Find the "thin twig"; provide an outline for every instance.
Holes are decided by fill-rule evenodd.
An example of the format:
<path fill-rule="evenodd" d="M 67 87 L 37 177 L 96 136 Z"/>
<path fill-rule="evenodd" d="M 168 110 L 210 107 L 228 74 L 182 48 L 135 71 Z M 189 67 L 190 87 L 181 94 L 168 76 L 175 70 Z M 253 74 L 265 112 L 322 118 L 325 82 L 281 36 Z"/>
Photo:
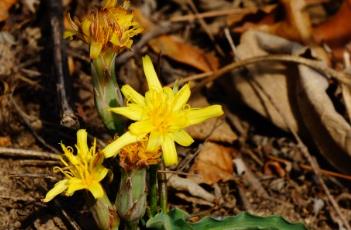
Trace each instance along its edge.
<path fill-rule="evenodd" d="M 212 17 L 225 16 L 235 14 L 245 14 L 257 11 L 259 9 L 256 7 L 249 7 L 247 8 L 240 8 L 226 9 L 209 11 L 201 13 L 199 13 L 196 15 L 192 14 L 177 16 L 172 17 L 170 20 L 172 22 L 176 22 L 193 21 L 197 19 L 211 18 Z"/>
<path fill-rule="evenodd" d="M 55 153 L 59 153 L 59 151 L 55 148 L 47 143 L 46 142 L 41 136 L 39 136 L 32 126 L 30 121 L 28 119 L 29 116 L 19 107 L 14 98 L 10 94 L 10 99 L 14 107 L 17 112 L 17 113 L 22 119 L 25 124 L 30 130 L 35 137 L 41 144 Z"/>
<path fill-rule="evenodd" d="M 68 77 L 67 58 L 65 51 L 65 47 L 63 41 L 63 10 L 62 1 L 52 0 L 47 1 L 50 20 L 51 36 L 52 43 L 53 61 L 52 65 L 53 71 L 57 81 L 57 92 L 59 96 L 60 103 L 62 115 L 60 124 L 64 126 L 70 128 L 78 128 L 79 124 L 78 119 L 70 105 L 70 92 L 72 92 L 72 87 L 69 83 Z"/>
<path fill-rule="evenodd" d="M 213 72 L 207 72 L 199 74 L 198 74 L 187 76 L 189 77 L 183 77 L 185 78 L 178 79 L 175 81 L 167 85 L 167 87 L 173 87 L 176 83 L 180 85 L 183 85 L 181 84 L 196 80 L 201 79 L 202 79 L 209 76 L 213 74 Z"/>
<path fill-rule="evenodd" d="M 4 157 L 23 158 L 31 158 L 42 159 L 55 160 L 59 160 L 59 155 L 47 152 L 38 151 L 34 150 L 28 150 L 15 148 L 1 147 L 0 148 L 0 157 Z"/>
<path fill-rule="evenodd" d="M 197 174 L 191 173 L 187 173 L 175 171 L 165 170 L 157 170 L 158 173 L 169 174 L 181 175 L 186 176 L 200 176 Z"/>
<path fill-rule="evenodd" d="M 217 71 L 211 76 L 207 78 L 201 82 L 197 85 L 196 84 L 195 90 L 199 89 L 203 87 L 207 84 L 221 77 L 225 74 L 230 72 L 248 65 L 257 63 L 258 62 L 270 62 L 274 61 L 287 62 L 291 62 L 305 65 L 321 73 L 326 77 L 330 76 L 334 78 L 347 85 L 351 85 L 351 80 L 350 75 L 342 72 L 339 72 L 324 65 L 318 61 L 305 58 L 298 56 L 282 54 L 277 54 L 275 55 L 268 55 L 258 56 L 241 60 L 238 60 L 232 63 L 225 66 Z"/>

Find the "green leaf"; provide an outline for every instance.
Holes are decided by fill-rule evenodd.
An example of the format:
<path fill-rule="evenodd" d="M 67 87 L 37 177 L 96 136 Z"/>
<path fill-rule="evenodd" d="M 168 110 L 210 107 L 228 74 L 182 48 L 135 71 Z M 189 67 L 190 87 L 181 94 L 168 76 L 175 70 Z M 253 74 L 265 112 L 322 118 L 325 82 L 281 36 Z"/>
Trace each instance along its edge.
<path fill-rule="evenodd" d="M 236 216 L 226 217 L 220 220 L 208 217 L 204 218 L 196 223 L 190 223 L 185 220 L 189 215 L 185 212 L 179 209 L 174 209 L 167 214 L 162 213 L 158 214 L 152 218 L 148 221 L 146 227 L 159 230 L 203 230 L 207 229 L 216 230 L 304 230 L 306 229 L 303 224 L 294 224 L 290 223 L 283 218 L 279 216 L 260 217 L 244 212 Z"/>

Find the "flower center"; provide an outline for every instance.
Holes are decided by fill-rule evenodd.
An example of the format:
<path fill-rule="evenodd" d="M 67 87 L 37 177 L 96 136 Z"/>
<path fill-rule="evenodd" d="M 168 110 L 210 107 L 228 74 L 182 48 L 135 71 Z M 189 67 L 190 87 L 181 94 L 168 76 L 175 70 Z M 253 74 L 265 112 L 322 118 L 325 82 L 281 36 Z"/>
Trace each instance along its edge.
<path fill-rule="evenodd" d="M 173 102 L 174 96 L 172 92 L 149 90 L 145 96 L 146 110 L 146 115 L 148 119 L 149 119 L 153 126 L 154 131 L 161 133 L 168 133 L 176 131 L 183 126 L 186 118 L 184 115 L 183 111 L 173 111 Z"/>

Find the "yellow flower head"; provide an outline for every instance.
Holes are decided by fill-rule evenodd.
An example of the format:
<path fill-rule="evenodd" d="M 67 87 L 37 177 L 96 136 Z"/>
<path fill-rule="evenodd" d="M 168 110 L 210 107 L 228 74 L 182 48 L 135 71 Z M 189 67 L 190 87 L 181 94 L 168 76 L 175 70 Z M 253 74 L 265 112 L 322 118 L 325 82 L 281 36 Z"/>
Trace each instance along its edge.
<path fill-rule="evenodd" d="M 106 157 L 111 157 L 116 155 L 125 145 L 136 142 L 147 136 L 148 136 L 146 151 L 153 151 L 161 147 L 164 161 L 167 166 L 177 164 L 178 160 L 175 146 L 175 142 L 183 146 L 188 146 L 193 143 L 193 138 L 183 129 L 189 126 L 202 122 L 210 118 L 222 115 L 223 111 L 220 105 L 214 105 L 203 108 L 191 108 L 187 103 L 191 93 L 188 83 L 177 92 L 168 87 L 162 87 L 159 81 L 151 60 L 149 56 L 143 57 L 143 66 L 149 89 L 146 93 L 145 98 L 128 85 L 123 86 L 121 90 L 127 101 L 127 106 L 112 108 L 111 111 L 136 121 L 129 126 L 129 130 L 119 138 L 105 147 L 102 151 Z"/>
<path fill-rule="evenodd" d="M 82 40 L 90 45 L 90 57 L 93 59 L 97 58 L 101 52 L 111 49 L 117 52 L 123 48 L 130 48 L 133 42 L 132 37 L 142 32 L 142 28 L 140 26 L 134 19 L 133 13 L 128 11 L 128 4 L 126 1 L 123 7 L 116 6 L 117 0 L 105 0 L 102 8 L 94 9 L 84 16 L 81 20 L 77 19 L 73 20 L 68 14 L 66 18 L 67 21 L 66 26 L 67 28 L 64 34 L 64 38 L 71 38 L 75 36 Z"/>
<path fill-rule="evenodd" d="M 119 154 L 119 165 L 127 171 L 129 171 L 136 168 L 143 168 L 149 165 L 151 165 L 159 163 L 161 155 L 161 150 L 159 149 L 155 150 L 157 151 L 150 152 L 146 151 L 146 146 L 147 142 L 145 141 L 141 141 L 134 143 L 124 146 L 121 150 Z"/>
<path fill-rule="evenodd" d="M 96 144 L 95 140 L 93 145 L 89 150 L 87 142 L 87 132 L 81 128 L 77 133 L 77 146 L 76 144 L 77 154 L 73 154 L 73 148 L 69 146 L 67 147 L 61 143 L 64 154 L 61 158 L 61 162 L 63 163 L 64 167 L 55 167 L 54 170 L 64 174 L 64 179 L 56 183 L 54 187 L 47 193 L 43 201 L 48 202 L 63 191 L 66 196 L 71 196 L 75 191 L 85 189 L 89 190 L 96 199 L 100 198 L 104 195 L 104 191 L 100 183 L 100 182 L 106 175 L 108 171 L 102 164 L 103 159 L 103 155 L 96 153 Z"/>

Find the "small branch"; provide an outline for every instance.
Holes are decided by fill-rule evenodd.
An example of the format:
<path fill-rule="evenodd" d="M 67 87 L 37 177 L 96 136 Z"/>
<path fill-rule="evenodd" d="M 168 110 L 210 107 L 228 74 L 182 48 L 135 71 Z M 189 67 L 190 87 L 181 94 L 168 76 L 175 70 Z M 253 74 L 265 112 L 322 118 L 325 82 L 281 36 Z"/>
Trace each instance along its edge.
<path fill-rule="evenodd" d="M 217 71 L 211 76 L 207 78 L 195 86 L 195 90 L 203 87 L 207 84 L 221 77 L 225 74 L 248 65 L 257 63 L 258 62 L 270 62 L 274 61 L 289 62 L 305 65 L 319 72 L 327 77 L 331 76 L 332 77 L 347 85 L 351 85 L 351 75 L 341 72 L 339 72 L 324 65 L 318 61 L 305 58 L 299 56 L 287 55 L 282 55 L 276 54 L 278 55 L 269 55 L 259 56 L 255 57 L 236 61 L 222 68 Z"/>
<path fill-rule="evenodd" d="M 69 101 L 70 96 L 69 94 L 72 90 L 68 78 L 67 63 L 67 59 L 65 51 L 65 47 L 63 41 L 63 10 L 62 1 L 52 0 L 48 0 L 48 8 L 50 20 L 51 31 L 52 35 L 51 38 L 53 46 L 52 45 L 53 59 L 52 68 L 57 81 L 57 92 L 59 96 L 60 103 L 62 115 L 60 124 L 64 126 L 70 128 L 78 128 L 79 124 L 78 119 L 74 113 Z"/>
<path fill-rule="evenodd" d="M 0 147 L 0 157 L 4 157 L 23 158 L 31 158 L 42 159 L 55 160 L 59 160 L 59 155 L 47 152 L 43 152 L 39 151 L 31 150 L 20 149 L 16 148 Z"/>
<path fill-rule="evenodd" d="M 167 186 L 167 179 L 165 174 L 160 174 L 159 178 L 159 184 L 160 202 L 161 210 L 165 213 L 169 212 L 168 211 L 168 203 Z M 160 167 L 161 170 L 164 170 L 165 168 L 163 162 L 161 162 Z"/>
<path fill-rule="evenodd" d="M 28 119 L 28 115 L 19 107 L 14 98 L 10 94 L 10 99 L 17 113 L 22 119 L 25 124 L 30 130 L 35 137 L 41 144 L 55 153 L 59 153 L 59 151 L 52 146 L 47 143 L 46 142 L 41 136 L 39 136 L 32 126 L 30 121 Z"/>

